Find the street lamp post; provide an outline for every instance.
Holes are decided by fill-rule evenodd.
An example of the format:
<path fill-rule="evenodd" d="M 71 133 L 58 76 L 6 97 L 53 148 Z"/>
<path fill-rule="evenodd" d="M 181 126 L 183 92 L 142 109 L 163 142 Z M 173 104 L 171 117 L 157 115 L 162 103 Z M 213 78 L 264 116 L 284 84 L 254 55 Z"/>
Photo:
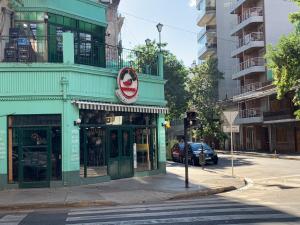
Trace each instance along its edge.
<path fill-rule="evenodd" d="M 161 52 L 161 33 L 163 26 L 163 24 L 159 23 L 158 22 L 157 26 L 156 26 L 159 33 L 159 49 Z"/>
<path fill-rule="evenodd" d="M 149 57 L 150 59 L 149 53 L 150 55 L 149 49 L 150 43 L 151 45 L 151 41 L 149 38 L 145 40 L 146 45 L 147 49 L 146 58 L 146 74 L 150 74 L 151 73 L 150 68 L 150 62 Z"/>

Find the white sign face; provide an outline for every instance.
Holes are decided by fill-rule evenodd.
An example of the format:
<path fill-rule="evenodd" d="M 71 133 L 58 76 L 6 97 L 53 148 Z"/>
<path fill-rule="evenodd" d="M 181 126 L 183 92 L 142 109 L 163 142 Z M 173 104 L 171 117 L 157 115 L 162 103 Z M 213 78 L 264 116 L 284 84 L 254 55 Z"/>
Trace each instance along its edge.
<path fill-rule="evenodd" d="M 136 102 L 138 97 L 139 84 L 137 75 L 134 69 L 129 67 L 128 67 L 121 69 L 119 73 L 117 78 L 118 90 L 116 90 L 116 95 L 122 103 L 129 104 Z"/>
<path fill-rule="evenodd" d="M 223 132 L 227 133 L 231 133 L 231 126 L 223 126 Z M 232 128 L 232 132 L 235 133 L 239 133 L 239 126 L 233 125 Z"/>
<path fill-rule="evenodd" d="M 238 115 L 238 111 L 226 111 L 224 112 L 223 112 L 225 117 L 229 123 L 229 124 L 233 124 L 235 120 Z"/>

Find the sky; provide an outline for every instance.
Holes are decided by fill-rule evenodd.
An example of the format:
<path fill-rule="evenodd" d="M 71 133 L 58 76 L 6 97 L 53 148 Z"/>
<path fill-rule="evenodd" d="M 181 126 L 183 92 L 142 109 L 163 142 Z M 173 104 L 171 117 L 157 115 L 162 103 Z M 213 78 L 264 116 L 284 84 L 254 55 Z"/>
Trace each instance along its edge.
<path fill-rule="evenodd" d="M 135 46 L 139 44 L 144 44 L 147 38 L 158 41 L 159 37 L 156 26 L 160 21 L 164 26 L 162 32 L 162 42 L 168 43 L 167 49 L 177 56 L 178 59 L 183 61 L 186 66 L 190 66 L 197 57 L 197 33 L 199 29 L 196 24 L 196 20 L 198 13 L 195 7 L 196 0 L 121 0 L 119 10 L 120 14 L 126 18 L 122 30 L 122 42 L 124 47 L 132 49 Z"/>

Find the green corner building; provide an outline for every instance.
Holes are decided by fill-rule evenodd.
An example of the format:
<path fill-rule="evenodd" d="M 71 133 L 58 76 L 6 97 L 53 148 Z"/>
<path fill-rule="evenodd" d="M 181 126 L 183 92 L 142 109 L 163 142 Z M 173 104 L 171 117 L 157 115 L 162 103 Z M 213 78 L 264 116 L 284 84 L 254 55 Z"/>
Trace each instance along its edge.
<path fill-rule="evenodd" d="M 165 140 L 164 115 L 167 111 L 164 94 L 163 63 L 162 54 L 157 55 L 150 65 L 143 65 L 140 61 L 141 53 L 125 49 L 119 46 L 109 46 L 105 44 L 106 25 L 106 6 L 91 0 L 27 0 L 19 1 L 13 0 L 14 12 L 8 35 L 0 38 L 1 45 L 0 80 L 0 189 L 40 187 L 59 187 L 94 183 L 136 176 L 148 176 L 165 172 L 166 153 Z M 115 94 L 120 84 L 126 99 L 132 91 L 136 91 L 135 102 L 128 104 L 123 103 Z M 123 68 L 137 72 L 137 79 L 129 79 L 121 85 L 118 77 Z M 137 86 L 131 88 L 132 82 Z M 126 73 L 121 79 L 126 79 Z"/>

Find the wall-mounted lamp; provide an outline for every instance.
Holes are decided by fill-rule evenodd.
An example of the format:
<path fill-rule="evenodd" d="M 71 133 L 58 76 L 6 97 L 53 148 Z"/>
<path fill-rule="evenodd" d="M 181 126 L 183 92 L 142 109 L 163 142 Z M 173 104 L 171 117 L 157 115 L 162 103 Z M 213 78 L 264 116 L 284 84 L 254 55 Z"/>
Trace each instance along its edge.
<path fill-rule="evenodd" d="M 81 124 L 82 120 L 79 118 L 75 121 L 74 122 L 74 126 L 79 126 Z"/>
<path fill-rule="evenodd" d="M 162 124 L 162 127 L 165 127 L 167 129 L 171 128 L 170 121 L 166 121 L 162 122 L 161 126 Z"/>

